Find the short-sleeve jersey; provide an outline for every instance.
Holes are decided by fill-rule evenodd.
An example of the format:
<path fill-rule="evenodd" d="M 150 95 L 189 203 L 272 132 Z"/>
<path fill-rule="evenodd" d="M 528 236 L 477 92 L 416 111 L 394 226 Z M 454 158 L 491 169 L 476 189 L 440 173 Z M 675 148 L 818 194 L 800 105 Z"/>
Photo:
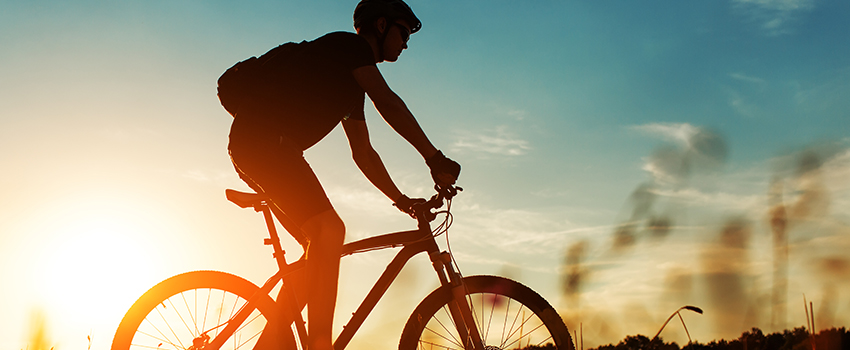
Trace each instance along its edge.
<path fill-rule="evenodd" d="M 247 118 L 246 122 L 275 130 L 292 139 L 301 149 L 307 149 L 327 135 L 343 118 L 365 119 L 363 111 L 365 93 L 351 73 L 354 69 L 375 64 L 374 54 L 368 42 L 357 34 L 346 32 L 333 32 L 311 41 L 303 41 L 290 50 L 272 50 L 259 58 L 263 63 L 262 74 L 253 99 L 249 99 L 244 114 L 241 110 L 236 119 Z"/>

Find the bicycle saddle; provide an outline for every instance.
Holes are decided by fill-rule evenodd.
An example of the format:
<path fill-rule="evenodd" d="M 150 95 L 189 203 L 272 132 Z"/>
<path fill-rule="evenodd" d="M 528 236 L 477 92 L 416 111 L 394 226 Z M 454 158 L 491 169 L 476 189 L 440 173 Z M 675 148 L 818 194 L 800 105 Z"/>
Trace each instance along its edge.
<path fill-rule="evenodd" d="M 255 207 L 262 205 L 266 201 L 267 197 L 263 194 L 244 192 L 238 191 L 231 189 L 226 189 L 225 193 L 227 199 L 242 208 Z"/>

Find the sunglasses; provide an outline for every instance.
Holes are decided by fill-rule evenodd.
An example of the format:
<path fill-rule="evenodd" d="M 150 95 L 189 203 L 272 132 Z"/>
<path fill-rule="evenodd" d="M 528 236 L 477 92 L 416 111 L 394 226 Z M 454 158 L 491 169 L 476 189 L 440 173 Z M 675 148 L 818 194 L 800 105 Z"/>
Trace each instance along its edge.
<path fill-rule="evenodd" d="M 403 25 L 399 23 L 392 23 L 399 28 L 399 32 L 401 36 L 402 41 L 405 43 L 409 40 L 410 32 L 408 28 Z"/>

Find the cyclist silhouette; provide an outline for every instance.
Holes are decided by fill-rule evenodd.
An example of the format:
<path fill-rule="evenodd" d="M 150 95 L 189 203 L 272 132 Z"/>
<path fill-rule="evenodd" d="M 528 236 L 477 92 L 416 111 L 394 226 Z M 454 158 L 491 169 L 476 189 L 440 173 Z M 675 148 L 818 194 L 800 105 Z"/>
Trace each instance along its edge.
<path fill-rule="evenodd" d="M 369 97 L 385 121 L 415 148 L 426 161 L 436 184 L 453 184 L 460 172 L 460 165 L 444 156 L 430 141 L 402 100 L 387 85 L 376 65 L 383 61 L 394 62 L 407 46 L 409 35 L 421 29 L 421 24 L 408 5 L 400 0 L 362 0 L 355 9 L 353 17 L 356 33 L 342 32 L 329 33 L 312 41 L 282 45 L 258 58 L 262 65 L 236 110 L 228 108 L 234 117 L 230 132 L 229 153 L 239 176 L 253 189 L 268 196 L 271 202 L 307 235 L 307 295 L 310 350 L 332 350 L 331 335 L 339 272 L 339 261 L 345 234 L 345 226 L 329 201 L 318 179 L 303 156 L 303 152 L 326 136 L 338 123 L 342 122 L 355 163 L 365 176 L 401 210 L 409 213 L 411 205 L 419 200 L 406 197 L 394 183 L 370 142 L 364 114 L 365 94 Z"/>

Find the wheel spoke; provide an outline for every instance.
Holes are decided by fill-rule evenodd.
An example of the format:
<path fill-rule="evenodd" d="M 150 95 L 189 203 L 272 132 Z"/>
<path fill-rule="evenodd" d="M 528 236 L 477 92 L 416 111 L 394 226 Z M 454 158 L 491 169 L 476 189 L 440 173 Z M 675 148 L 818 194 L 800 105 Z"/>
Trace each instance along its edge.
<path fill-rule="evenodd" d="M 465 298 L 469 304 L 476 323 L 475 329 L 480 331 L 484 345 L 490 348 L 509 349 L 513 348 L 524 349 L 553 344 L 561 350 L 572 349 L 569 331 L 559 318 L 543 318 L 537 313 L 543 310 L 551 310 L 551 305 L 529 288 L 518 283 L 504 278 L 491 276 L 476 276 L 463 278 L 467 289 Z M 446 287 L 429 295 L 414 311 L 415 318 L 411 318 L 406 327 L 400 345 L 401 350 L 441 350 L 453 348 L 464 349 L 465 342 L 457 340 L 455 332 L 444 319 L 448 313 L 447 308 L 454 301 L 454 297 Z"/>
<path fill-rule="evenodd" d="M 538 329 L 543 326 L 545 325 L 541 324 L 539 325 L 530 331 L 526 333 L 520 335 L 517 340 L 516 340 L 505 346 L 504 345 L 505 348 L 509 347 L 515 343 L 522 340 L 524 337 L 530 334 Z M 522 345 L 521 341 L 520 343 L 520 347 Z M 552 336 L 548 337 L 551 338 L 551 337 Z"/>
<path fill-rule="evenodd" d="M 462 342 L 457 338 L 453 335 L 455 334 L 452 330 L 457 330 L 457 325 L 452 316 L 450 310 L 447 306 L 443 306 L 442 310 L 443 312 L 451 322 L 454 328 L 450 328 L 446 327 L 440 319 L 436 318 L 434 320 L 439 323 L 440 326 L 445 330 L 446 334 L 450 335 L 453 340 L 448 340 L 457 345 L 462 346 Z M 439 335 L 439 333 L 432 331 L 434 333 Z"/>
<path fill-rule="evenodd" d="M 526 324 L 531 318 L 536 316 L 532 313 L 533 314 L 523 321 L 518 329 L 508 336 L 505 340 L 506 341 L 512 338 L 516 332 L 520 332 L 518 339 L 502 347 L 505 348 L 509 347 L 518 341 L 520 341 L 526 336 L 532 333 L 544 325 L 543 323 L 537 326 L 533 329 L 527 332 L 523 332 L 522 330 Z"/>
<path fill-rule="evenodd" d="M 235 314 L 237 309 L 236 310 L 237 302 L 234 301 L 232 308 L 228 317 L 228 321 L 224 321 L 227 322 L 232 319 L 234 314 Z"/>
<path fill-rule="evenodd" d="M 550 336 L 537 343 L 536 346 L 541 347 L 548 341 L 553 340 L 553 338 L 550 334 Z"/>
<path fill-rule="evenodd" d="M 206 322 L 209 309 L 210 298 L 212 293 L 212 289 L 207 289 L 207 295 L 205 309 L 204 317 L 201 329 L 203 329 L 206 333 Z"/>
<path fill-rule="evenodd" d="M 240 326 L 234 333 L 238 333 L 241 331 L 251 323 L 262 315 L 263 314 L 257 314 L 257 315 L 252 318 L 252 319 L 245 322 L 241 325 Z"/>
<path fill-rule="evenodd" d="M 511 338 L 512 334 L 516 332 L 514 329 L 521 313 L 518 311 L 522 311 L 523 307 L 521 305 L 513 320 L 511 325 L 508 329 L 508 335 L 502 337 L 502 341 L 500 345 L 500 347 L 504 348 L 504 342 Z"/>
<path fill-rule="evenodd" d="M 519 328 L 516 329 L 511 332 L 505 340 L 506 341 L 514 337 L 514 336 L 518 331 L 522 337 L 523 334 L 522 329 L 528 321 L 530 319 L 536 316 L 532 313 L 528 318 L 522 317 L 524 318 L 522 322 L 520 323 Z M 523 315 L 525 311 L 523 309 Z M 519 313 L 516 315 L 519 316 Z M 502 347 L 506 347 L 508 346 L 504 346 Z M 520 339 L 522 339 L 521 336 Z"/>
<path fill-rule="evenodd" d="M 445 329 L 445 334 L 448 334 L 453 339 L 450 339 L 446 336 L 434 330 L 427 327 L 425 328 L 434 334 L 441 338 L 442 338 L 451 343 L 462 347 L 462 343 L 458 339 L 454 337 L 454 333 L 443 324 L 443 322 L 436 318 L 434 319 L 444 331 Z"/>
<path fill-rule="evenodd" d="M 218 314 L 217 325 L 221 325 L 221 318 L 224 308 L 225 296 L 223 292 L 222 294 L 221 303 L 218 309 Z M 218 328 L 216 328 L 216 336 L 218 336 L 219 332 Z"/>
<path fill-rule="evenodd" d="M 462 347 L 458 348 L 454 348 L 448 347 L 447 346 L 434 343 L 425 341 L 420 341 L 420 344 L 425 345 L 430 345 L 431 347 L 432 348 L 437 347 L 437 348 L 450 350 L 451 349 L 462 349 Z"/>
<path fill-rule="evenodd" d="M 192 333 L 192 329 L 188 324 L 184 318 L 182 313 L 178 311 L 171 300 L 170 298 L 169 300 L 169 304 L 171 304 L 173 312 L 175 313 L 182 322 L 184 326 L 189 333 Z M 182 297 L 182 295 L 184 293 L 180 293 Z"/>
<path fill-rule="evenodd" d="M 248 339 L 241 343 L 236 346 L 235 349 L 239 349 L 240 348 L 252 340 L 258 337 L 258 336 L 263 333 L 261 331 L 256 333 Z M 256 320 L 256 317 L 255 318 Z"/>
<path fill-rule="evenodd" d="M 161 338 L 145 333 L 142 333 L 152 338 L 171 344 L 172 343 L 165 334 L 156 327 L 150 320 L 146 318 L 145 321 L 149 325 L 160 334 Z M 176 346 L 175 344 L 175 348 L 177 348 Z"/>
<path fill-rule="evenodd" d="M 491 328 L 494 314 L 495 314 L 495 307 L 497 303 L 498 294 L 490 294 L 495 298 L 491 301 L 490 316 L 487 325 L 487 330 L 484 336 L 484 339 L 487 339 L 489 335 L 489 332 Z M 485 300 L 484 295 L 482 295 L 482 309 L 485 308 L 483 304 Z"/>
<path fill-rule="evenodd" d="M 165 324 L 177 340 L 180 346 L 179 348 L 184 349 L 186 348 L 182 343 L 179 336 L 178 336 L 173 328 L 167 320 L 162 314 L 158 308 L 157 311 Z M 168 302 L 172 305 L 172 310 L 176 311 L 173 306 L 173 304 L 169 298 Z M 165 308 L 164 305 L 163 303 L 163 308 Z M 179 312 L 178 315 L 179 317 Z M 185 326 L 185 321 L 184 324 Z"/>
<path fill-rule="evenodd" d="M 157 349 L 162 350 L 161 345 L 156 347 L 147 345 L 132 344 L 132 346 L 137 347 L 151 349 Z"/>
<path fill-rule="evenodd" d="M 167 339 L 160 338 L 145 332 L 140 331 L 137 333 L 145 335 L 160 342 L 160 344 L 157 348 L 163 344 L 169 344 L 175 348 L 175 349 L 179 349 L 179 347 L 175 344 L 169 340 Z M 146 347 L 151 347 L 142 345 L 134 344 L 135 346 Z"/>
<path fill-rule="evenodd" d="M 191 328 L 187 323 L 186 326 L 190 333 L 194 331 L 193 335 L 196 336 L 200 334 L 197 327 L 197 323 L 195 321 L 195 317 L 193 314 L 192 310 L 189 306 L 187 301 L 186 300 L 185 293 L 181 293 L 181 297 L 183 300 L 190 320 L 192 325 Z M 181 320 L 183 319 L 181 315 Z M 184 319 L 184 323 L 185 325 L 185 321 Z"/>
<path fill-rule="evenodd" d="M 484 334 L 484 326 L 483 322 L 484 316 L 484 309 L 482 301 L 481 314 L 481 318 L 479 321 L 477 312 L 475 308 L 475 304 L 472 299 L 472 295 L 467 288 L 466 292 L 467 294 L 465 299 L 466 299 L 469 306 L 474 319 L 473 321 L 476 326 L 478 330 L 479 335 Z"/>
<path fill-rule="evenodd" d="M 500 339 L 500 344 L 504 343 L 506 327 L 510 313 L 510 308 L 512 300 L 512 299 L 508 298 L 505 313 L 505 319 L 503 323 L 502 332 Z"/>
<path fill-rule="evenodd" d="M 198 271 L 176 276 L 159 284 L 144 294 L 134 305 L 121 322 L 114 338 L 112 349 L 117 350 L 183 350 L 202 347 L 217 338 L 221 343 L 220 350 L 253 349 L 259 340 L 271 348 L 295 348 L 292 335 L 280 337 L 270 336 L 267 343 L 261 336 L 272 315 L 276 313 L 278 306 L 268 295 L 258 294 L 259 287 L 234 275 L 212 271 Z M 239 325 L 233 324 L 233 330 L 225 335 L 222 331 L 231 319 L 242 312 L 244 319 Z M 286 343 L 276 343 L 280 339 Z M 282 329 L 275 332 L 287 331 Z"/>

